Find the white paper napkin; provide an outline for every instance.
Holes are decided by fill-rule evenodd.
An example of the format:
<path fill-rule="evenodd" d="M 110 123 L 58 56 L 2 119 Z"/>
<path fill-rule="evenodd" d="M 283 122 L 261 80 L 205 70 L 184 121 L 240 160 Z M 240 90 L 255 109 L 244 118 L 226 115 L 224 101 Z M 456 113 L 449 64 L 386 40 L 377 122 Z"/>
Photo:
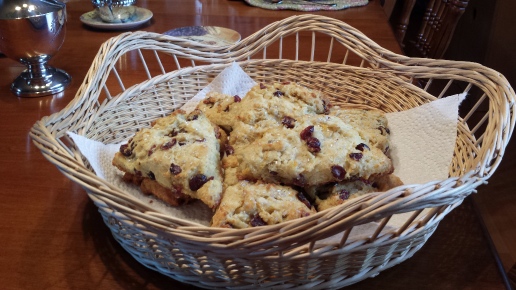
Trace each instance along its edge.
<path fill-rule="evenodd" d="M 448 178 L 449 168 L 451 162 L 456 141 L 458 116 L 458 109 L 459 105 L 465 97 L 465 93 L 459 95 L 455 95 L 434 101 L 406 111 L 386 114 L 391 132 L 391 155 L 395 169 L 395 173 L 406 184 L 424 183 L 435 180 L 440 180 Z"/>
<path fill-rule="evenodd" d="M 466 94 L 462 94 L 443 98 L 407 111 L 386 114 L 391 132 L 391 154 L 395 168 L 395 173 L 405 184 L 424 183 L 435 180 L 446 179 L 448 175 L 448 168 L 451 162 L 457 133 L 458 107 Z M 210 209 L 199 202 L 185 206 L 177 207 L 168 206 L 150 196 L 143 195 L 137 187 L 126 183 L 121 180 L 122 173 L 111 164 L 111 160 L 121 144 L 105 144 L 68 132 L 81 152 L 89 162 L 98 176 L 126 191 L 145 202 L 152 202 L 155 209 L 160 212 L 182 218 L 205 225 L 209 225 L 212 214 Z M 208 92 L 215 91 L 226 94 L 244 96 L 249 89 L 256 84 L 237 64 L 233 64 L 225 69 L 209 85 L 181 108 L 188 112 L 193 110 L 198 102 L 204 98 Z M 376 225 L 372 223 L 355 227 L 350 235 L 350 239 L 369 235 L 376 229 Z M 398 227 L 404 224 L 407 213 L 393 216 L 387 227 Z"/>

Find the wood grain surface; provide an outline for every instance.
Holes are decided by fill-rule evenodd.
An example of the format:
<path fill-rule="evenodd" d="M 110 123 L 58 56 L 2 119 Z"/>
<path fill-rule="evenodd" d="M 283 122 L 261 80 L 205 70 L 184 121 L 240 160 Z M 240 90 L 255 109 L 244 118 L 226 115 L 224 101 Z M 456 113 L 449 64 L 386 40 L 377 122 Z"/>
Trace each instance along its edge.
<path fill-rule="evenodd" d="M 93 204 L 87 197 L 84 190 L 61 174 L 58 169 L 45 160 L 28 136 L 28 132 L 34 123 L 42 117 L 61 110 L 70 102 L 84 78 L 101 44 L 122 31 L 108 31 L 92 29 L 82 24 L 78 17 L 94 8 L 89 1 L 67 1 L 68 22 L 65 42 L 50 64 L 68 72 L 73 78 L 71 85 L 61 94 L 36 98 L 17 98 L 9 90 L 12 79 L 24 70 L 24 66 L 4 56 L 0 57 L 0 172 L 1 179 L 0 228 L 0 289 L 195 289 L 143 267 L 118 245 L 112 237 Z M 424 247 L 409 260 L 372 278 L 351 286 L 346 289 L 506 289 L 505 277 L 498 269 L 498 262 L 491 249 L 468 198 L 465 203 L 448 215 Z M 244 37 L 273 22 L 303 12 L 266 10 L 250 6 L 243 1 L 205 0 L 141 1 L 137 5 L 150 9 L 155 14 L 151 21 L 137 29 L 160 33 L 176 27 L 198 25 L 211 25 L 227 27 L 236 30 Z M 373 0 L 366 6 L 331 12 L 313 12 L 342 20 L 358 29 L 382 46 L 395 52 L 401 52 L 379 1 Z"/>

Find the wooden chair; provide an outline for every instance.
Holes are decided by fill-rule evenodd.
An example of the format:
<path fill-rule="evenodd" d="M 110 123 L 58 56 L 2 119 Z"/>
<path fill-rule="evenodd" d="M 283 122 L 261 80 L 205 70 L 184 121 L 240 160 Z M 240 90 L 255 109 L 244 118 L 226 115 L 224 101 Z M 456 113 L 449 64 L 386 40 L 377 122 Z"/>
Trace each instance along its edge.
<path fill-rule="evenodd" d="M 406 55 L 415 57 L 442 58 L 453 36 L 455 29 L 460 18 L 463 14 L 470 0 L 400 0 L 397 4 L 390 19 L 397 38 Z M 417 5 L 427 5 L 423 13 L 419 13 L 413 8 Z"/>

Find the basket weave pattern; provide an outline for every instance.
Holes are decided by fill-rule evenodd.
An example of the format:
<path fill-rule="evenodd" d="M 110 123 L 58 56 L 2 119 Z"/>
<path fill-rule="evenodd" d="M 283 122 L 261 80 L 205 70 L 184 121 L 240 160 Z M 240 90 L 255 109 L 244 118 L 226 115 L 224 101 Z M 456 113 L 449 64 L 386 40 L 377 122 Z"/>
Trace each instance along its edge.
<path fill-rule="evenodd" d="M 372 276 L 409 258 L 421 248 L 437 227 L 440 220 L 494 173 L 515 125 L 514 92 L 504 77 L 495 71 L 474 63 L 427 59 L 415 59 L 395 54 L 380 47 L 357 30 L 338 20 L 314 15 L 302 15 L 288 18 L 270 25 L 232 46 L 216 48 L 178 38 L 145 32 L 124 33 L 103 44 L 74 100 L 59 113 L 46 117 L 36 123 L 30 133 L 35 144 L 49 161 L 56 165 L 65 175 L 82 186 L 96 205 L 116 240 L 141 263 L 174 279 L 205 288 L 226 288 L 253 289 L 257 286 L 289 289 L 298 287 L 324 289 L 349 285 Z M 405 185 L 388 191 L 351 200 L 341 206 L 304 218 L 277 225 L 238 230 L 206 227 L 192 222 L 165 215 L 96 176 L 87 162 L 66 135 L 67 130 L 106 143 L 125 141 L 141 128 L 150 126 L 150 122 L 177 109 L 208 84 L 221 71 L 235 60 L 255 81 L 295 81 L 305 86 L 328 93 L 336 104 L 364 108 L 377 108 L 387 112 L 406 110 L 448 95 L 455 90 L 469 93 L 468 99 L 473 100 L 470 110 L 461 114 L 454 157 L 448 179 L 416 185 Z M 373 221 L 379 223 L 375 232 L 363 239 L 348 240 L 352 227 Z M 392 214 L 414 212 L 401 228 L 383 231 Z M 319 241 L 338 234 L 338 242 L 324 243 Z M 314 51 L 327 51 L 325 59 L 316 59 Z M 283 47 L 295 47 L 295 55 L 286 55 Z M 125 59 L 131 59 L 135 66 L 123 65 Z"/>

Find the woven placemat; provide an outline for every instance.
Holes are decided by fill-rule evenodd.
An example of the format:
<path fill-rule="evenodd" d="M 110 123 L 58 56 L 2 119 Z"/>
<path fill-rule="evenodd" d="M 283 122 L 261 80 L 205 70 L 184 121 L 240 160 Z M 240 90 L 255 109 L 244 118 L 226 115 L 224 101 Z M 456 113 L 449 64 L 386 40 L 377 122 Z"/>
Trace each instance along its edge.
<path fill-rule="evenodd" d="M 266 9 L 275 10 L 290 10 L 307 11 L 330 10 L 340 10 L 349 8 L 353 7 L 362 6 L 368 4 L 369 0 L 283 0 L 278 3 L 275 3 L 271 0 L 245 0 L 248 4 L 254 6 Z"/>

